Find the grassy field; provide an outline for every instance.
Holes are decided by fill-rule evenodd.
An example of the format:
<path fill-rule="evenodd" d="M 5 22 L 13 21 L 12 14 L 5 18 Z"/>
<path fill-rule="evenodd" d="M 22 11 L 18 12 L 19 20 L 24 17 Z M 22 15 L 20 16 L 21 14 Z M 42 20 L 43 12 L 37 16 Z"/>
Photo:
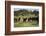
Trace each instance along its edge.
<path fill-rule="evenodd" d="M 18 22 L 14 23 L 14 27 L 38 27 L 39 26 L 37 22 L 38 21 L 35 21 L 31 22 Z"/>

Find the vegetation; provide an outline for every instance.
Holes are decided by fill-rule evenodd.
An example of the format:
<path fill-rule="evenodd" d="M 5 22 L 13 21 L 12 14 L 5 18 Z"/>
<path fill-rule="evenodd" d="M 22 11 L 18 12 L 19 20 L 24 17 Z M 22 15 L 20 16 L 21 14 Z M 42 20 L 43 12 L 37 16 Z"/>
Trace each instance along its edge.
<path fill-rule="evenodd" d="M 30 10 L 30 11 L 25 9 L 21 9 L 17 11 L 14 11 L 14 27 L 33 27 L 38 26 L 39 22 L 39 19 L 38 21 L 39 17 L 39 11 L 35 10 L 34 11 Z"/>

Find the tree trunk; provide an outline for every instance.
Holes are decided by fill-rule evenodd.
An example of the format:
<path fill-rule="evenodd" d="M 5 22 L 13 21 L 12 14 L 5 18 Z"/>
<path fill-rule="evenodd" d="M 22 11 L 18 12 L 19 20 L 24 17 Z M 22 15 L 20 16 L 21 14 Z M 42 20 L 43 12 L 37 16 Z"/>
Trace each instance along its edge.
<path fill-rule="evenodd" d="M 20 22 L 23 22 L 23 20 L 24 19 L 20 18 Z"/>
<path fill-rule="evenodd" d="M 28 17 L 26 21 L 27 23 L 28 21 Z"/>

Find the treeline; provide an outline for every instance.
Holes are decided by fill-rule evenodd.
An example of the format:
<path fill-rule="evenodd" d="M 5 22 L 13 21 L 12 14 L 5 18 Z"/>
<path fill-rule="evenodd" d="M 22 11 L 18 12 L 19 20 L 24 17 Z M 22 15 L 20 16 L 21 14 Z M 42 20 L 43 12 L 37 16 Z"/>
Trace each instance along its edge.
<path fill-rule="evenodd" d="M 34 11 L 30 10 L 31 11 L 24 9 L 20 9 L 22 10 L 14 11 L 14 21 L 17 21 L 15 22 L 20 21 L 22 22 L 25 21 L 29 22 L 30 20 L 30 22 L 36 20 L 38 23 L 39 19 L 39 11 L 35 10 Z"/>
<path fill-rule="evenodd" d="M 31 11 L 24 9 L 20 9 L 22 10 L 14 11 L 14 16 L 21 16 L 19 15 L 24 16 L 29 16 L 34 14 L 35 16 L 39 16 L 39 11 L 35 10 L 34 11 L 30 10 Z"/>

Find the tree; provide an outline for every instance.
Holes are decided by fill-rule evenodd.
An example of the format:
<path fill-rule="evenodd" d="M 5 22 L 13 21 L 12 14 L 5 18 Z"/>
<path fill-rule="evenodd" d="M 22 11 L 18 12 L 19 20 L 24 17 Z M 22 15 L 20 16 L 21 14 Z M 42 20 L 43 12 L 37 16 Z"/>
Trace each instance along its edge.
<path fill-rule="evenodd" d="M 39 11 L 35 10 L 33 12 L 37 17 L 39 15 Z"/>

